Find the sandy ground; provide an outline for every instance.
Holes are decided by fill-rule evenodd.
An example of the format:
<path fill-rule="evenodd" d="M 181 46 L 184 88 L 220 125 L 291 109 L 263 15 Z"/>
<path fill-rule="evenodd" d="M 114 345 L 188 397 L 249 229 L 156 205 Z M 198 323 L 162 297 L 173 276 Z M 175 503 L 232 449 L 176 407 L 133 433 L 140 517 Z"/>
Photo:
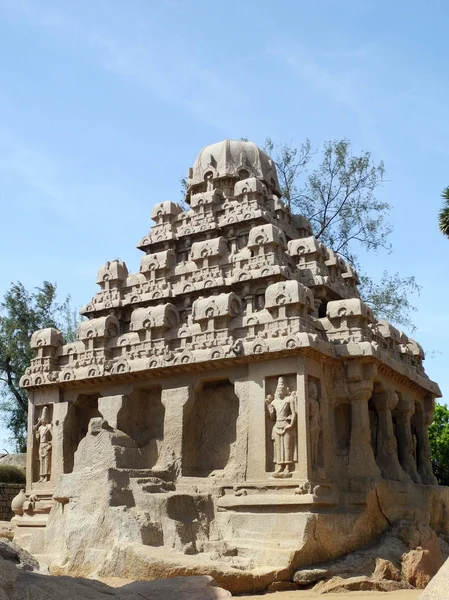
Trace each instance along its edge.
<path fill-rule="evenodd" d="M 256 600 L 260 599 L 269 600 L 306 600 L 313 599 L 318 600 L 327 598 L 330 600 L 346 599 L 344 600 L 417 600 L 423 590 L 405 590 L 390 592 L 348 592 L 344 593 L 319 595 L 310 591 L 301 591 L 291 591 L 271 593 L 260 595 L 242 596 L 238 596 L 239 600 L 247 599 Z"/>

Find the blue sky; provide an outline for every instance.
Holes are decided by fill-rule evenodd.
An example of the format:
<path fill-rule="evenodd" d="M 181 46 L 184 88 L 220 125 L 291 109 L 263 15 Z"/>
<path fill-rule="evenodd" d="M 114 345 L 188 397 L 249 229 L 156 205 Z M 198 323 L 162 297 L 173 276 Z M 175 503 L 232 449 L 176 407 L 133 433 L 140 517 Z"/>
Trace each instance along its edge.
<path fill-rule="evenodd" d="M 130 271 L 137 271 L 141 253 L 134 247 L 149 228 L 152 204 L 168 199 L 179 201 L 180 183 L 202 146 L 226 138 L 246 137 L 262 146 L 266 136 L 298 144 L 308 137 L 318 149 L 327 140 L 348 137 L 356 151 L 370 150 L 375 160 L 385 160 L 388 179 L 378 197 L 390 203 L 394 253 L 363 256 L 363 266 L 376 277 L 385 269 L 415 276 L 423 289 L 414 302 L 418 308 L 415 337 L 427 351 L 426 369 L 445 394 L 449 392 L 447 336 L 445 328 L 449 290 L 448 265 L 449 242 L 438 233 L 437 222 L 441 189 L 449 184 L 448 54 L 447 31 L 449 8 L 444 1 L 325 0 L 239 1 L 216 2 L 197 0 L 0 0 L 0 199 L 2 222 L 0 296 L 12 281 L 20 280 L 30 289 L 46 279 L 57 283 L 62 297 L 70 292 L 75 306 L 85 304 L 96 291 L 95 272 L 105 261 L 117 257 L 126 261 Z M 0 449 L 6 446 L 6 433 L 0 430 Z"/>

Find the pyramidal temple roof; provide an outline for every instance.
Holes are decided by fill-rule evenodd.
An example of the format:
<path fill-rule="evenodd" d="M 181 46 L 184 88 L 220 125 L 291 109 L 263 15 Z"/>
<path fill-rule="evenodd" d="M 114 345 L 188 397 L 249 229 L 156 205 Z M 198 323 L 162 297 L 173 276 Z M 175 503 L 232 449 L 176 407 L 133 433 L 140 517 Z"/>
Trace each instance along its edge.
<path fill-rule="evenodd" d="M 100 268 L 97 279 L 100 290 L 80 312 L 88 319 L 80 324 L 77 342 L 65 344 L 57 330 L 43 330 L 34 334 L 31 343 L 38 353 L 21 382 L 24 387 L 83 385 L 92 381 L 146 376 L 168 369 L 208 369 L 213 361 L 232 364 L 293 353 L 313 353 L 322 360 L 337 361 L 361 357 L 387 370 L 393 376 L 440 396 L 439 387 L 429 380 L 422 367 L 423 351 L 419 345 L 387 322 L 376 320 L 371 310 L 359 297 L 357 274 L 348 262 L 313 237 L 311 225 L 306 218 L 292 214 L 281 198 L 275 163 L 252 142 L 225 140 L 202 149 L 189 172 L 186 199 L 190 206 L 186 211 L 170 200 L 155 204 L 151 216 L 154 223 L 137 245 L 143 253 L 138 273 L 130 274 L 123 261 L 113 260 Z"/>

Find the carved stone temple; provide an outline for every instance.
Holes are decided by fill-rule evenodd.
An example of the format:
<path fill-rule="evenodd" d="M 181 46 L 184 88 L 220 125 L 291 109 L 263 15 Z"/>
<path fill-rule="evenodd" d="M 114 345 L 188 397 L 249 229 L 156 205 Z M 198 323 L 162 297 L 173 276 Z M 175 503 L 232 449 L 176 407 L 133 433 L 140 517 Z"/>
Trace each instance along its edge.
<path fill-rule="evenodd" d="M 83 309 L 76 342 L 64 343 L 60 331 L 48 328 L 34 333 L 30 343 L 37 353 L 20 384 L 29 391 L 28 457 L 26 498 L 15 502 L 16 540 L 49 564 L 51 573 L 142 578 L 207 573 L 233 591 L 261 590 L 274 580 L 288 579 L 295 568 L 335 558 L 367 543 L 399 518 L 414 518 L 430 524 L 438 531 L 449 533 L 447 488 L 438 487 L 432 471 L 427 430 L 440 389 L 424 374 L 422 347 L 387 322 L 376 320 L 370 308 L 359 299 L 357 274 L 348 263 L 313 237 L 310 223 L 302 216 L 292 215 L 282 199 L 274 162 L 251 142 L 225 140 L 202 149 L 189 173 L 186 197 L 188 211 L 168 200 L 155 205 L 151 217 L 154 223 L 137 247 L 143 252 L 138 273 L 131 274 L 122 260 L 107 262 L 98 272 L 99 291 Z"/>

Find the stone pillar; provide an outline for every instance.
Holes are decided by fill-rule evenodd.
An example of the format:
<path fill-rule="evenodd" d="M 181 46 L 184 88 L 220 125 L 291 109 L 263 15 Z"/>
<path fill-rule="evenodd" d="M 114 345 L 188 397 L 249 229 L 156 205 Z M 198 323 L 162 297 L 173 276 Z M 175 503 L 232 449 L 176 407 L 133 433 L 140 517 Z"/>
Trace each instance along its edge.
<path fill-rule="evenodd" d="M 165 408 L 164 427 L 164 434 L 163 441 L 160 448 L 158 461 L 153 470 L 169 470 L 174 472 L 179 475 L 182 469 L 183 432 L 185 409 L 188 402 L 193 399 L 193 391 L 192 386 L 181 386 L 172 388 L 163 388 L 161 394 L 161 401 Z"/>
<path fill-rule="evenodd" d="M 396 422 L 396 431 L 398 447 L 398 454 L 400 463 L 403 469 L 416 484 L 421 482 L 417 469 L 416 462 L 413 451 L 413 443 L 410 420 L 415 410 L 414 403 L 412 399 L 402 397 L 395 410 Z"/>
<path fill-rule="evenodd" d="M 379 467 L 383 478 L 391 480 L 402 481 L 410 480 L 403 470 L 399 462 L 397 444 L 395 437 L 391 412 L 398 403 L 398 396 L 393 390 L 389 390 L 372 395 L 372 399 L 378 416 L 378 425 L 376 455 L 377 463 Z"/>
<path fill-rule="evenodd" d="M 127 395 L 116 395 L 112 396 L 100 397 L 98 401 L 98 410 L 111 427 L 115 429 L 122 430 L 122 421 L 125 417 L 125 413 L 128 407 L 128 401 L 129 399 Z"/>
<path fill-rule="evenodd" d="M 307 387 L 307 380 L 305 370 L 304 361 L 298 360 L 297 367 L 297 376 L 296 378 L 297 384 L 297 443 L 298 461 L 296 469 L 295 477 L 301 480 L 307 481 L 312 478 L 311 449 L 309 441 L 308 426 L 308 409 L 307 396 L 308 392 Z"/>
<path fill-rule="evenodd" d="M 272 443 L 266 437 L 266 412 L 265 401 L 264 380 L 260 364 L 256 362 L 249 365 L 248 374 L 248 384 L 247 389 L 249 405 L 248 434 L 248 447 L 247 470 L 246 478 L 252 481 L 262 481 L 267 479 L 266 466 L 266 452 L 267 444 Z"/>
<path fill-rule="evenodd" d="M 237 379 L 231 376 L 230 380 L 234 385 L 234 392 L 238 399 L 239 403 L 239 412 L 236 425 L 236 440 L 232 452 L 232 461 L 230 461 L 231 468 L 226 468 L 226 476 L 234 479 L 238 481 L 242 481 L 246 479 L 247 470 L 248 448 L 249 405 L 249 396 L 250 392 L 248 382 L 246 377 Z"/>
<path fill-rule="evenodd" d="M 437 479 L 433 473 L 432 465 L 430 456 L 431 456 L 430 446 L 428 436 L 428 427 L 432 421 L 432 416 L 431 412 L 425 412 L 419 411 L 416 415 L 417 456 L 417 462 L 418 472 L 421 478 L 422 483 L 430 485 L 438 485 Z"/>
<path fill-rule="evenodd" d="M 35 441 L 33 432 L 33 428 L 35 416 L 35 411 L 33 399 L 33 392 L 28 392 L 28 408 L 27 431 L 27 443 L 26 466 L 26 489 L 28 493 L 31 493 L 32 484 L 33 482 L 34 460 L 34 447 Z"/>
<path fill-rule="evenodd" d="M 351 429 L 350 446 L 349 472 L 352 477 L 363 478 L 373 478 L 378 479 L 381 475 L 375 459 L 371 443 L 371 437 L 369 415 L 368 402 L 372 395 L 373 385 L 371 381 L 362 380 L 358 382 L 352 382 L 348 384 L 349 390 L 349 397 L 351 405 L 351 418 L 352 424 Z"/>
<path fill-rule="evenodd" d="M 53 426 L 52 433 L 53 437 L 52 452 L 51 475 L 51 480 L 55 485 L 59 478 L 64 472 L 64 423 L 68 413 L 69 404 L 66 402 L 54 404 L 53 411 Z"/>

